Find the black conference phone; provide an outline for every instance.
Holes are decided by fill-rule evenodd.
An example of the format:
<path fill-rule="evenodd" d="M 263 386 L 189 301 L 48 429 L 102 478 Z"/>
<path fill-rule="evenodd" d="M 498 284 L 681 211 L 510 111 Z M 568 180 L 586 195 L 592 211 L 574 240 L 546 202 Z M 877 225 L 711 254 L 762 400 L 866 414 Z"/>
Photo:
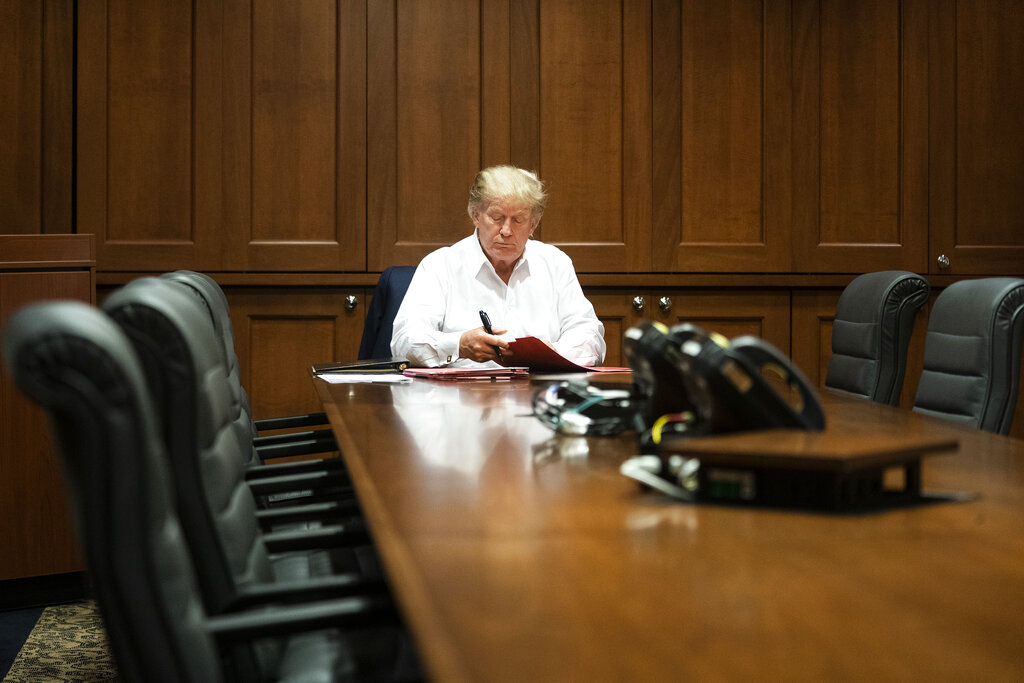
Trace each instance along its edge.
<path fill-rule="evenodd" d="M 743 336 L 730 340 L 691 324 L 682 324 L 669 328 L 661 323 L 646 321 L 626 331 L 624 349 L 633 373 L 635 421 L 643 445 L 658 445 L 664 439 L 699 436 L 707 434 L 776 428 L 824 430 L 825 420 L 819 397 L 803 373 L 777 348 L 757 337 Z M 786 383 L 776 388 L 763 371 L 772 371 Z"/>

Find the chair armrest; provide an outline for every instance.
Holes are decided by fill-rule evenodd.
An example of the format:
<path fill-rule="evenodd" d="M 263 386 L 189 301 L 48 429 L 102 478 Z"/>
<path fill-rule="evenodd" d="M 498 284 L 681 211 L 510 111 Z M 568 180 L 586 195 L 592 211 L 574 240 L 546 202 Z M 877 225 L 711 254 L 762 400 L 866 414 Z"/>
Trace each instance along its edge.
<path fill-rule="evenodd" d="M 326 425 L 328 421 L 325 413 L 316 413 L 312 414 L 273 418 L 269 418 L 254 420 L 257 431 L 267 431 L 300 427 L 315 426 Z"/>
<path fill-rule="evenodd" d="M 274 605 L 290 605 L 337 599 L 345 597 L 364 597 L 388 594 L 387 584 L 380 578 L 369 578 L 357 573 L 346 573 L 319 577 L 313 577 L 297 580 L 252 584 L 240 588 L 224 611 L 233 612 Z"/>
<path fill-rule="evenodd" d="M 335 443 L 335 439 L 332 430 L 328 429 L 316 429 L 296 432 L 291 432 L 255 437 L 253 442 L 257 447 L 267 445 L 279 443 L 289 443 L 299 441 L 304 441 L 312 439 L 322 441 L 326 443 Z"/>
<path fill-rule="evenodd" d="M 248 466 L 245 472 L 245 478 L 250 481 L 268 477 L 291 475 L 313 472 L 325 472 L 341 476 L 346 472 L 344 462 L 337 458 L 322 459 L 305 460 Z"/>
<path fill-rule="evenodd" d="M 247 478 L 247 483 L 254 495 L 260 496 L 304 490 L 321 490 L 329 487 L 351 489 L 350 482 L 345 472 L 337 470 L 335 471 L 317 471 L 267 477 Z"/>
<path fill-rule="evenodd" d="M 347 547 L 370 544 L 371 540 L 365 524 L 361 520 L 355 519 L 342 524 L 338 523 L 309 529 L 291 529 L 267 532 L 263 534 L 264 542 L 270 554 L 304 550 L 313 550 L 334 547 Z"/>
<path fill-rule="evenodd" d="M 294 456 L 335 452 L 339 450 L 336 441 L 316 438 L 255 445 L 256 452 L 261 460 Z"/>
<path fill-rule="evenodd" d="M 317 520 L 338 520 L 339 518 L 352 519 L 360 516 L 360 509 L 358 503 L 354 498 L 351 499 L 286 506 L 281 506 L 268 509 L 261 509 L 256 511 L 256 518 L 262 529 L 277 525 Z"/>
<path fill-rule="evenodd" d="M 205 624 L 209 633 L 222 645 L 236 642 L 332 628 L 355 628 L 396 623 L 397 615 L 394 604 L 390 599 L 380 596 L 361 596 L 305 604 L 244 611 L 207 617 Z"/>

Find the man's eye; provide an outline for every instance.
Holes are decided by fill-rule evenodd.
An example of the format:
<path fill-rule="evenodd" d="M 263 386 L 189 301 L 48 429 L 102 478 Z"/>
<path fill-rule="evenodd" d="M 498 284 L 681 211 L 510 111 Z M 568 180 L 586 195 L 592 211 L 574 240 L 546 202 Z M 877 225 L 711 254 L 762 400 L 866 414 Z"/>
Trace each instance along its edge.
<path fill-rule="evenodd" d="M 504 217 L 499 215 L 495 216 L 496 215 L 490 215 L 489 217 L 491 221 L 497 224 L 503 223 Z"/>
<path fill-rule="evenodd" d="M 517 216 L 512 219 L 515 224 L 517 225 L 521 225 L 525 222 L 525 218 L 522 216 Z"/>

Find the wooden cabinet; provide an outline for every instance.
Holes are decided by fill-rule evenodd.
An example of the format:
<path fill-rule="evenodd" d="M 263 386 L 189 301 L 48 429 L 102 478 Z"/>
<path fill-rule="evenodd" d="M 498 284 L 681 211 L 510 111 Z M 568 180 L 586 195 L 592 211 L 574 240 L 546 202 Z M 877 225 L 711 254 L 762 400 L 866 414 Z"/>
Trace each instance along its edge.
<path fill-rule="evenodd" d="M 1019 3 L 991 0 L 960 3 L 944 0 L 929 5 L 933 33 L 930 49 L 929 127 L 930 235 L 928 270 L 932 273 L 967 274 L 1024 274 L 1024 230 L 1020 229 L 1024 206 L 1024 134 L 1018 113 L 1024 103 L 1024 46 L 1018 38 L 1024 30 L 1024 10 Z"/>
<path fill-rule="evenodd" d="M 790 270 L 792 227 L 792 131 L 791 76 L 792 30 L 789 3 L 685 3 L 678 0 L 655 0 L 653 32 L 653 230 L 650 248 L 653 271 L 780 272 Z"/>
<path fill-rule="evenodd" d="M 311 383 L 310 366 L 315 363 L 353 360 L 357 357 L 369 295 L 364 288 L 290 288 L 232 287 L 224 287 L 229 301 L 242 382 L 250 395 L 254 415 L 257 419 L 321 411 Z"/>
<path fill-rule="evenodd" d="M 928 0 L 866 0 L 862 2 L 794 2 L 792 90 L 793 110 L 792 207 L 793 271 L 858 273 L 896 268 L 924 272 L 928 239 L 928 53 L 929 43 Z"/>
<path fill-rule="evenodd" d="M 538 170 L 549 186 L 550 202 L 538 236 L 565 249 L 582 273 L 858 273 L 889 268 L 957 274 L 1015 273 L 1024 269 L 1024 232 L 1014 228 L 1023 206 L 1024 147 L 1014 113 L 1024 88 L 1018 35 L 1024 12 L 1012 3 L 911 0 L 728 2 L 577 0 L 311 0 L 286 4 L 256 0 L 206 0 L 182 5 L 151 0 L 82 0 L 77 10 L 77 214 L 79 231 L 97 234 L 100 271 L 161 271 L 184 266 L 210 272 L 378 272 L 390 264 L 415 264 L 430 250 L 452 243 L 472 230 L 465 209 L 468 184 L 480 167 L 507 161 Z M 11 159 L 33 157 L 38 133 L 32 126 Z M 14 107 L 32 109 L 37 90 L 29 78 Z M 34 26 L 49 14 L 25 10 L 23 20 Z"/>
<path fill-rule="evenodd" d="M 465 208 L 469 184 L 478 168 L 507 161 L 540 171 L 551 197 L 538 237 L 567 251 L 580 274 L 605 278 L 588 290 L 608 328 L 609 362 L 620 357 L 622 332 L 642 317 L 677 321 L 682 313 L 715 325 L 757 333 L 741 304 L 764 276 L 786 276 L 789 282 L 767 294 L 817 291 L 822 277 L 896 268 L 928 273 L 943 284 L 962 275 L 1023 275 L 1024 143 L 1016 115 L 1024 89 L 1024 7 L 1004 0 L 782 0 L 762 3 L 592 0 L 196 0 L 46 0 L 6 3 L 0 27 L 0 125 L 13 132 L 0 140 L 0 205 L 13 233 L 94 232 L 99 278 L 109 286 L 136 275 L 190 267 L 238 283 L 232 295 L 257 315 L 272 290 L 276 317 L 297 311 L 290 325 L 255 324 L 246 351 L 253 397 L 271 411 L 275 389 L 292 381 L 270 361 L 290 347 L 283 330 L 307 331 L 317 354 L 344 355 L 363 317 L 304 319 L 308 302 L 327 296 L 319 311 L 342 310 L 347 286 L 362 297 L 385 266 L 416 263 L 427 253 L 471 232 Z M 794 300 L 792 350 L 817 368 L 825 357 L 806 336 L 814 326 Z M 693 287 L 667 282 L 707 275 L 724 284 Z M 791 336 L 768 327 L 771 342 L 788 350 Z M 705 318 L 713 302 L 728 312 L 725 319 Z M 307 395 L 304 383 L 285 392 L 299 402 Z M 666 314 L 656 304 L 664 294 L 675 302 Z M 644 313 L 631 308 L 635 295 L 647 299 Z M 660 284 L 631 288 L 636 275 Z M 728 302 L 709 296 L 723 286 Z M 781 319 L 771 307 L 763 320 Z"/>
<path fill-rule="evenodd" d="M 60 467 L 50 438 L 44 411 L 15 387 L 4 366 L 0 363 L 0 580 L 28 578 L 79 571 L 83 568 L 76 542 L 74 525 L 66 501 Z M 0 330 L 17 310 L 28 304 L 48 299 L 75 299 L 92 303 L 95 295 L 95 260 L 91 235 L 0 235 Z"/>
<path fill-rule="evenodd" d="M 74 0 L 44 0 L 36 2 L 5 2 L 0 5 L 0 103 L 0 197 L 1 232 L 11 234 L 67 233 L 72 231 L 72 182 L 74 86 Z"/>
<path fill-rule="evenodd" d="M 102 271 L 162 271 L 185 268 L 207 271 L 358 271 L 366 269 L 366 185 L 365 12 L 357 2 L 310 2 L 296 3 L 211 1 L 181 4 L 152 0 L 81 1 L 78 11 L 78 230 L 94 232 Z"/>
<path fill-rule="evenodd" d="M 587 288 L 585 292 L 605 326 L 605 336 L 607 347 L 605 365 L 622 366 L 629 365 L 622 353 L 622 338 L 627 329 L 643 320 L 657 321 L 669 326 L 687 322 L 724 335 L 729 338 L 744 335 L 755 335 L 766 340 L 788 355 L 790 344 L 790 296 L 788 291 L 655 288 L 657 289 L 615 290 Z"/>
<path fill-rule="evenodd" d="M 369 164 L 368 267 L 376 271 L 393 264 L 414 264 L 433 249 L 453 243 L 473 230 L 465 210 L 469 187 L 481 166 L 509 162 L 539 171 L 550 189 L 550 201 L 537 237 L 566 249 L 580 271 L 641 271 L 650 269 L 650 5 L 607 0 L 519 2 L 440 0 L 411 3 L 379 0 L 370 1 L 369 106 L 375 114 L 369 122 Z"/>

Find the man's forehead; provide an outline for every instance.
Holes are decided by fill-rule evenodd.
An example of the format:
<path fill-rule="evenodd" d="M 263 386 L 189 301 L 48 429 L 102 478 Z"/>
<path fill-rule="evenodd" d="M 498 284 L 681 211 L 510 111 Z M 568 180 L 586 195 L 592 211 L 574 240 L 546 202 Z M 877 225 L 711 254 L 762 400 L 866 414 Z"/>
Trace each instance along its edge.
<path fill-rule="evenodd" d="M 509 201 L 504 201 L 498 200 L 489 204 L 486 210 L 489 213 L 499 212 L 505 215 L 514 216 L 521 214 L 529 214 L 532 209 L 528 206 L 517 202 Z"/>

